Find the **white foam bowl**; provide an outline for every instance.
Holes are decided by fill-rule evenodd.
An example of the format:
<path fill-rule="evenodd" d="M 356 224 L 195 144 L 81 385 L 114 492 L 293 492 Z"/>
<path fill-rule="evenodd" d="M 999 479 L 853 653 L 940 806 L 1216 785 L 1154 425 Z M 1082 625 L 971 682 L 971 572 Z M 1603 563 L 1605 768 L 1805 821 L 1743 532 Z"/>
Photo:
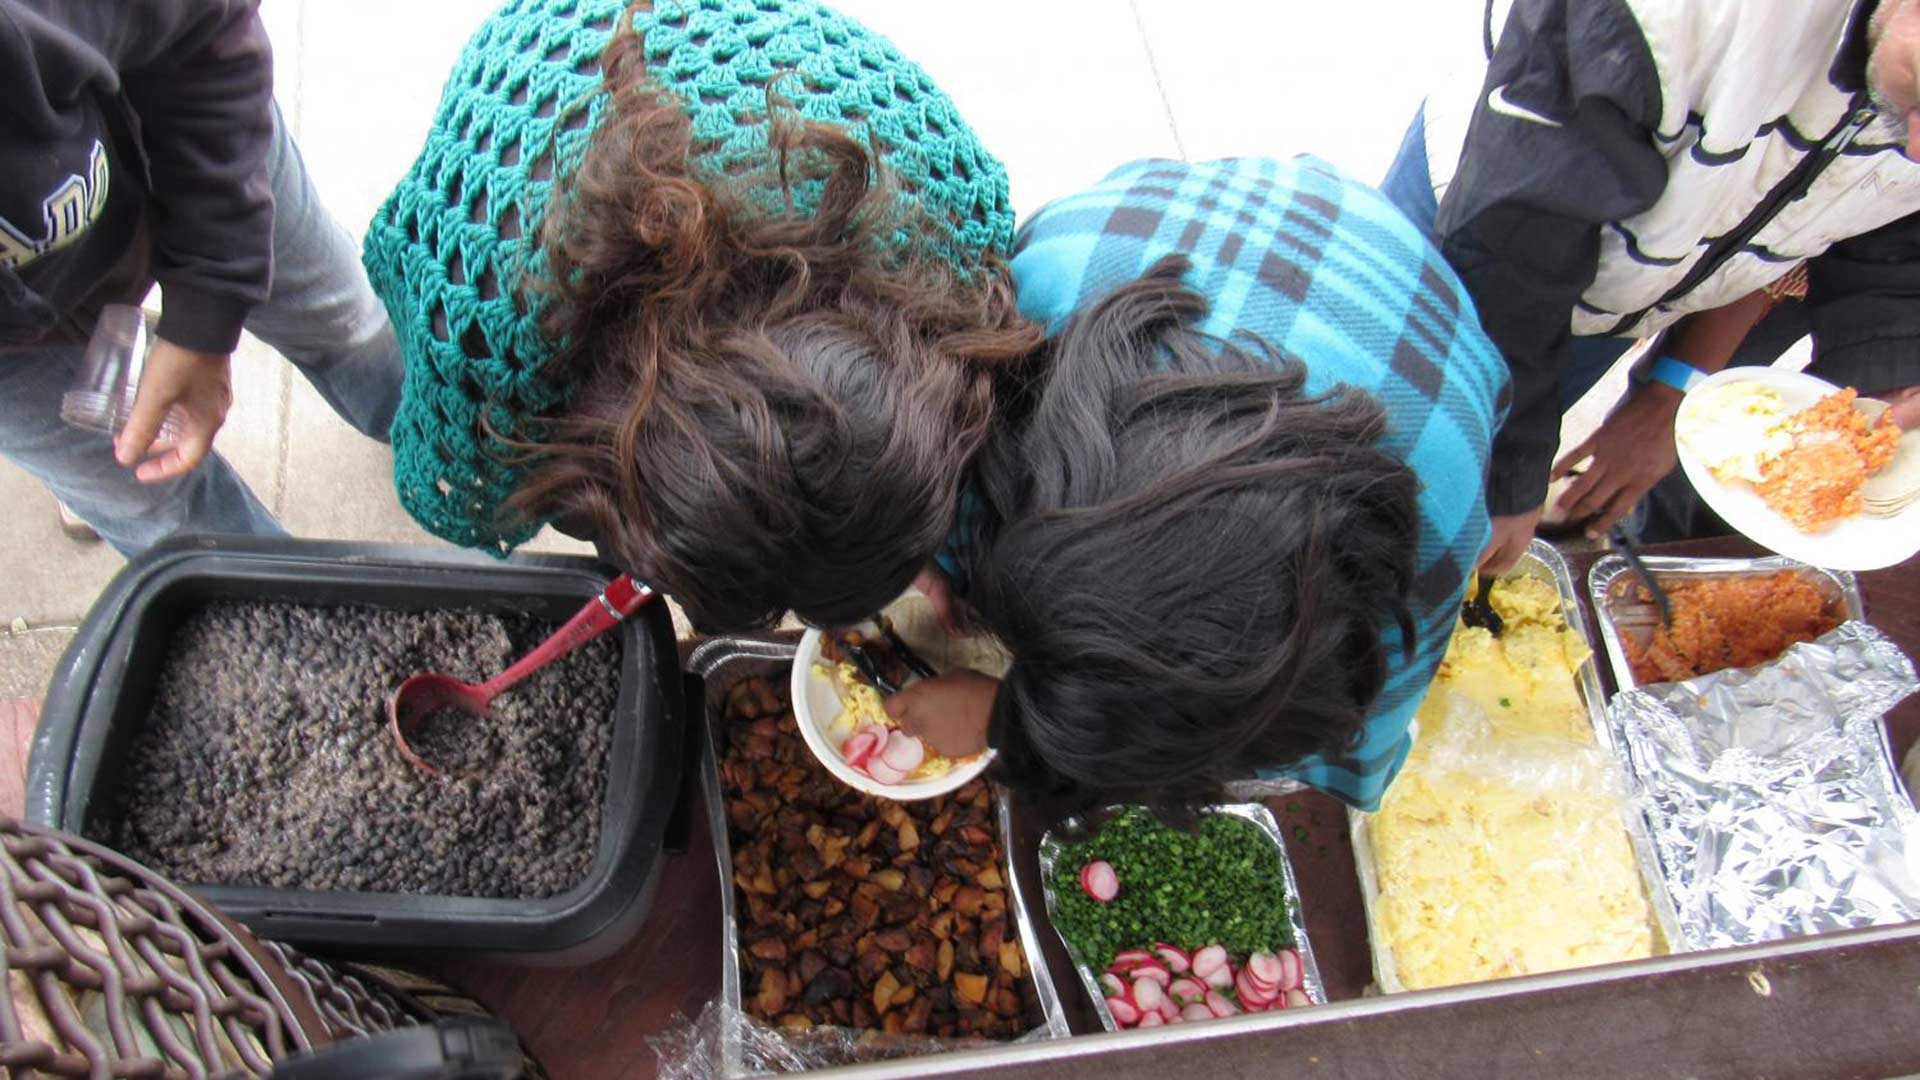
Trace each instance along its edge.
<path fill-rule="evenodd" d="M 829 731 L 842 712 L 842 704 L 831 680 L 814 673 L 821 658 L 822 632 L 809 628 L 803 635 L 790 674 L 790 693 L 799 730 L 810 751 L 838 780 L 862 792 L 897 801 L 915 801 L 953 792 L 986 771 L 995 754 L 991 749 L 940 777 L 892 785 L 884 784 L 847 764 Z M 951 638 L 935 619 L 931 603 L 918 591 L 910 591 L 884 609 L 898 634 L 937 671 L 944 672 L 966 667 L 1000 677 L 1009 665 L 1009 658 L 990 638 Z M 876 636 L 878 627 L 868 621 L 855 627 Z"/>

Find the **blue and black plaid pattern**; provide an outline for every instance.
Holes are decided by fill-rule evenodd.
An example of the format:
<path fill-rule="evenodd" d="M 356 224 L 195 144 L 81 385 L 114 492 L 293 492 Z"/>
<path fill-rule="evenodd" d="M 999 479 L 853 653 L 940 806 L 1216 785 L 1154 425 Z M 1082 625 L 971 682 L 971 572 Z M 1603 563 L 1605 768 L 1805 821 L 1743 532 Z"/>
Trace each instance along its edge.
<path fill-rule="evenodd" d="M 1027 223 L 1017 239 L 1013 266 L 1022 311 L 1056 331 L 1074 314 L 1171 254 L 1183 254 L 1193 263 L 1186 281 L 1208 299 L 1211 312 L 1198 329 L 1222 338 L 1250 331 L 1306 366 L 1311 393 L 1345 384 L 1375 395 L 1391 416 L 1385 447 L 1408 463 L 1421 481 L 1418 568 L 1411 599 L 1418 637 L 1411 658 L 1404 658 L 1397 628 L 1384 641 L 1395 665 L 1370 717 L 1365 740 L 1352 757 L 1337 761 L 1313 759 L 1278 770 L 1371 810 L 1404 761 L 1411 744 L 1410 721 L 1444 653 L 1472 571 L 1491 531 L 1482 496 L 1492 434 L 1505 414 L 1508 374 L 1500 354 L 1482 331 L 1462 284 L 1419 230 L 1379 194 L 1313 157 L 1292 160 L 1232 159 L 1203 163 L 1151 159 L 1121 167 L 1092 189 L 1051 203 Z"/>

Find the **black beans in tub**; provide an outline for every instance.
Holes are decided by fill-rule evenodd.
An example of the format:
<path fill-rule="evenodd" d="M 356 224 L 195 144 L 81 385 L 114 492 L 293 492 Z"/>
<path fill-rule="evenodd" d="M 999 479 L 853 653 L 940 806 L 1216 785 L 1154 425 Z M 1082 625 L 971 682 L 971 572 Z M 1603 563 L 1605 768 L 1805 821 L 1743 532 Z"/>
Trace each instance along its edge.
<path fill-rule="evenodd" d="M 436 724 L 437 751 L 488 763 L 473 778 L 427 777 L 405 762 L 393 746 L 386 723 L 386 699 L 406 676 L 434 670 L 476 683 L 493 676 L 544 639 L 553 627 L 529 618 L 456 611 L 412 612 L 260 602 L 215 602 L 189 615 L 172 637 L 149 715 L 128 752 L 112 813 L 88 832 L 161 873 L 184 883 L 527 899 L 562 893 L 584 878 L 597 850 L 621 654 L 617 637 L 603 635 L 541 671 L 493 702 L 493 715 L 466 728 Z"/>

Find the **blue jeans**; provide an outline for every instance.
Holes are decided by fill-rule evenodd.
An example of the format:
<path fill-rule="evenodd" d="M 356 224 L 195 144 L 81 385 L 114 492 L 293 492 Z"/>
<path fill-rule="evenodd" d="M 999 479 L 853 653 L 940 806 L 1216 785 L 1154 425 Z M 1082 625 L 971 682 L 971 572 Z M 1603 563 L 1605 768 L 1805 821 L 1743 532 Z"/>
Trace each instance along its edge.
<path fill-rule="evenodd" d="M 1435 226 L 1438 208 L 1428 161 L 1423 110 L 1417 111 L 1379 189 L 1436 247 L 1440 246 Z M 1562 413 L 1580 400 L 1634 344 L 1632 339 L 1608 337 L 1575 337 L 1571 340 L 1568 366 L 1560 374 L 1558 394 Z"/>
<path fill-rule="evenodd" d="M 358 245 L 324 210 L 277 110 L 268 167 L 275 202 L 272 285 L 268 300 L 250 313 L 245 328 L 288 358 L 342 418 L 366 435 L 385 441 L 400 396 L 403 368 L 395 335 L 361 268 Z M 110 436 L 67 426 L 59 418 L 61 398 L 77 376 L 84 350 L 80 345 L 53 345 L 0 354 L 0 453 L 36 477 L 122 554 L 131 555 L 172 534 L 189 531 L 284 536 L 284 530 L 223 457 L 214 452 L 191 473 L 172 482 L 142 484 L 114 459 Z"/>

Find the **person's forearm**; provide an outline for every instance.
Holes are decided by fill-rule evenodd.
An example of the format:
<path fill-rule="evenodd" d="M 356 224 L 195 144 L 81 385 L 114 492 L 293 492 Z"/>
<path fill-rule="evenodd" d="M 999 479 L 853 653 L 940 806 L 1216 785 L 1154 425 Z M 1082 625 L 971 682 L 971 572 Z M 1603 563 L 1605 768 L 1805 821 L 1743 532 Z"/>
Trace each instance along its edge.
<path fill-rule="evenodd" d="M 1771 302 L 1763 290 L 1757 290 L 1745 297 L 1719 308 L 1692 314 L 1675 327 L 1661 352 L 1708 374 L 1722 370 L 1729 364 L 1745 337 L 1768 311 Z"/>

